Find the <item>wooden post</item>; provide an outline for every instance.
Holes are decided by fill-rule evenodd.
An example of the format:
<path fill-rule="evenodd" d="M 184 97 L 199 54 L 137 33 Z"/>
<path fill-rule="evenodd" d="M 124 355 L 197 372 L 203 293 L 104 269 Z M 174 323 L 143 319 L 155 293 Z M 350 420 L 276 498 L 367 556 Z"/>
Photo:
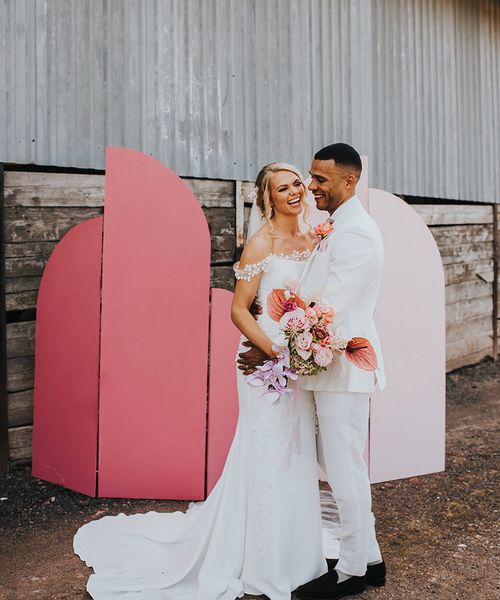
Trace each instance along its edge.
<path fill-rule="evenodd" d="M 498 308 L 499 268 L 499 233 L 498 210 L 498 204 L 494 204 L 493 207 L 493 313 L 492 317 L 493 321 L 493 338 L 492 355 L 495 362 L 498 358 L 498 329 L 499 323 Z"/>
<path fill-rule="evenodd" d="M 244 229 L 244 202 L 245 198 L 244 195 L 243 182 L 239 181 L 236 181 L 235 199 L 236 215 L 236 249 L 238 250 L 243 248 L 245 242 Z"/>
<path fill-rule="evenodd" d="M 0 163 L 0 473 L 8 473 L 9 463 L 8 422 L 7 395 L 7 377 L 6 340 L 6 317 L 5 294 L 5 256 L 4 233 L 4 166 Z"/>

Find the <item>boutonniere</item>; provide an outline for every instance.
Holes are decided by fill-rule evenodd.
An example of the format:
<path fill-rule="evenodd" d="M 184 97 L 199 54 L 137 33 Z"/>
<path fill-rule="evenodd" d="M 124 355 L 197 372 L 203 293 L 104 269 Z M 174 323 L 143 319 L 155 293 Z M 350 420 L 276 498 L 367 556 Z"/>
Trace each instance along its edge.
<path fill-rule="evenodd" d="M 318 247 L 319 251 L 324 251 L 325 247 L 324 241 L 331 235 L 334 229 L 333 224 L 328 220 L 322 223 L 321 223 L 314 228 L 314 232 L 318 239 Z"/>

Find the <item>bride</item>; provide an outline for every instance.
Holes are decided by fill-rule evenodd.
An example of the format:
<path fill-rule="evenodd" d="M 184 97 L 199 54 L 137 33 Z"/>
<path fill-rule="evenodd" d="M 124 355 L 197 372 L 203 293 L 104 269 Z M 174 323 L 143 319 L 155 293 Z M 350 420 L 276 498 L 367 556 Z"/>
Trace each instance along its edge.
<path fill-rule="evenodd" d="M 288 394 L 271 405 L 262 398 L 263 388 L 250 385 L 242 372 L 238 371 L 239 420 L 234 438 L 221 478 L 205 502 L 190 505 L 187 512 L 107 516 L 82 526 L 74 537 L 74 551 L 96 572 L 88 579 L 87 590 L 95 600 L 126 598 L 145 600 L 232 600 L 245 594 L 264 594 L 272 600 L 289 600 L 293 589 L 327 572 L 322 543 L 320 500 L 317 479 L 314 406 L 310 403 L 299 403 L 295 394 Z M 260 210 L 263 224 L 250 239 L 234 269 L 237 281 L 232 308 L 232 319 L 244 337 L 271 359 L 277 356 L 273 341 L 278 334 L 277 325 L 266 313 L 265 300 L 272 288 L 282 288 L 284 280 L 299 279 L 304 265 L 316 243 L 311 230 L 303 226 L 303 214 L 307 207 L 305 183 L 298 170 L 285 163 L 272 163 L 261 169 L 256 182 L 256 205 Z M 249 309 L 256 295 L 264 309 L 256 322 Z"/>

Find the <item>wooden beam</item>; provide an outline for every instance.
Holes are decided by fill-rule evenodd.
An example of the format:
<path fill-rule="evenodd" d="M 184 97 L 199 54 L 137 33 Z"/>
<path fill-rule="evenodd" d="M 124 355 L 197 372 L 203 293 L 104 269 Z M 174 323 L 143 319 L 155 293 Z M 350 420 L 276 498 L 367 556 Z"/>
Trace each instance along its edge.
<path fill-rule="evenodd" d="M 32 425 L 33 423 L 33 407 L 34 389 L 31 389 L 8 394 L 8 420 L 9 428 Z"/>
<path fill-rule="evenodd" d="M 6 175 L 5 184 L 5 207 L 62 208 L 78 207 L 95 208 L 102 208 L 104 204 L 104 195 L 105 175 L 96 174 L 53 173 L 8 171 Z M 203 208 L 234 208 L 234 182 L 229 180 L 219 180 L 182 178 L 191 189 Z"/>
<path fill-rule="evenodd" d="M 464 225 L 469 226 L 472 224 L 491 224 L 492 220 L 492 210 L 491 205 L 483 205 L 479 204 L 469 205 L 449 205 L 429 204 L 427 205 L 411 205 L 414 210 L 418 213 L 428 226 L 435 226 Z"/>
<path fill-rule="evenodd" d="M 0 164 L 0 473 L 8 473 L 9 463 L 8 413 L 7 400 L 7 373 L 6 332 L 5 284 L 5 253 L 4 249 L 5 245 L 4 232 L 4 169 L 3 164 Z"/>
<path fill-rule="evenodd" d="M 31 456 L 32 440 L 32 433 L 33 429 L 32 425 L 11 428 L 9 432 L 10 446 L 10 461 L 26 460 L 30 460 Z"/>
<path fill-rule="evenodd" d="M 246 233 L 250 215 L 250 211 L 253 203 L 254 202 L 253 195 L 255 191 L 255 183 L 250 181 L 236 181 L 236 207 L 237 213 L 236 217 L 237 235 L 237 248 L 241 250 L 244 247 L 246 239 Z"/>

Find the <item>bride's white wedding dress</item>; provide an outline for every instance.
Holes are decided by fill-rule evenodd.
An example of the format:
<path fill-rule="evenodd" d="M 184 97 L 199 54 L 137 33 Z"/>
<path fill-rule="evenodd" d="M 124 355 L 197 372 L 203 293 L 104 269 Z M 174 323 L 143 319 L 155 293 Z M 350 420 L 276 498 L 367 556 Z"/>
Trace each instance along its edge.
<path fill-rule="evenodd" d="M 301 405 L 290 395 L 271 405 L 261 398 L 263 388 L 250 386 L 238 370 L 239 419 L 234 439 L 221 477 L 205 502 L 191 504 L 187 512 L 163 513 L 149 512 L 144 514 L 108 516 L 81 526 L 74 538 L 74 551 L 96 572 L 89 578 L 87 589 L 94 600 L 126 599 L 149 600 L 232 600 L 245 594 L 265 594 L 272 600 L 289 600 L 292 590 L 327 571 L 323 554 L 319 489 L 318 491 L 314 407 L 309 403 Z M 257 322 L 272 339 L 277 333 L 277 324 L 266 314 L 265 299 L 272 288 L 282 288 L 284 279 L 292 277 L 299 279 L 308 252 L 286 256 L 272 254 L 256 265 L 250 265 L 240 272 L 235 265 L 237 277 L 249 278 L 264 270 L 258 293 L 264 312 Z"/>

